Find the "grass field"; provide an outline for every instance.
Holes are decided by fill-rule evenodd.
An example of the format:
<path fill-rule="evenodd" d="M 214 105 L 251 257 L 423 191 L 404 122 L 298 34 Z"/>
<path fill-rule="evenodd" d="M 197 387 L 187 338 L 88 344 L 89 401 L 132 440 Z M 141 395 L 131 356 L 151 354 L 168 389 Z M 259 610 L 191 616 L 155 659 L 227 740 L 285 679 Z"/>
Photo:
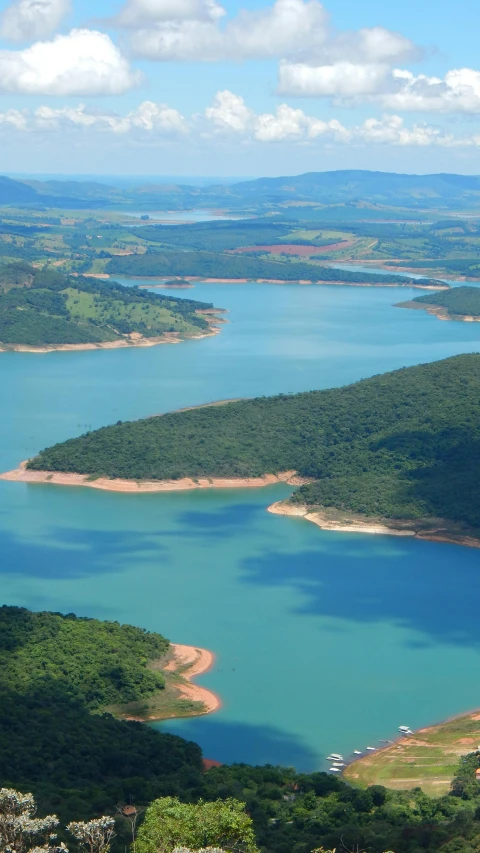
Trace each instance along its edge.
<path fill-rule="evenodd" d="M 344 774 L 346 780 L 363 787 L 379 784 L 391 789 L 404 790 L 420 787 L 431 796 L 440 796 L 448 791 L 453 777 L 459 766 L 461 757 L 476 750 L 480 743 L 480 711 L 453 719 L 441 724 L 417 731 L 414 735 L 402 739 L 394 744 L 362 758 L 347 767 Z"/>
<path fill-rule="evenodd" d="M 167 331 L 176 332 L 180 334 L 197 334 L 201 330 L 179 316 L 174 316 L 171 311 L 166 308 L 161 304 L 157 306 L 148 303 L 142 304 L 134 303 L 126 304 L 120 301 L 98 295 L 77 290 L 73 288 L 68 288 L 63 292 L 68 295 L 67 306 L 72 319 L 92 321 L 111 324 L 115 327 L 115 323 L 122 321 L 140 327 L 142 323 L 145 323 L 149 331 L 159 335 Z"/>

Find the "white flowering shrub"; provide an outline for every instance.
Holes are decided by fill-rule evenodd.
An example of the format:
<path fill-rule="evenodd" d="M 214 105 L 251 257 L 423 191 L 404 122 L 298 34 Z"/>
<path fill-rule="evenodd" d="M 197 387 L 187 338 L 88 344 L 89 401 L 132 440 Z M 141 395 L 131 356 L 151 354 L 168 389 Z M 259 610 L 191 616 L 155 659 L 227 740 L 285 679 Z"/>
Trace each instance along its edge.
<path fill-rule="evenodd" d="M 57 828 L 59 823 L 58 819 L 54 814 L 43 818 L 35 818 L 36 804 L 32 794 L 23 794 L 13 789 L 1 788 L 0 793 L 0 853 L 45 853 L 45 851 L 69 853 L 65 845 L 56 843 L 57 835 L 52 831 Z"/>
<path fill-rule="evenodd" d="M 74 836 L 86 853 L 108 853 L 111 842 L 115 835 L 114 827 L 116 823 L 112 817 L 103 816 L 103 817 L 86 822 L 72 822 L 67 825 L 67 830 Z"/>

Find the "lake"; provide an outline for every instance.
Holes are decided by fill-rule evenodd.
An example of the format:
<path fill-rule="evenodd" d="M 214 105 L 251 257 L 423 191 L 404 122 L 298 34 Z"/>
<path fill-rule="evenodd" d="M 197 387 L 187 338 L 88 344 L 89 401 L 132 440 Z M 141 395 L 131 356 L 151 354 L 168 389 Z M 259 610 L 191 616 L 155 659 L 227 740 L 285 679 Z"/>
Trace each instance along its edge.
<path fill-rule="evenodd" d="M 208 757 L 220 760 L 282 763 L 306 770 L 326 767 L 324 758 L 332 750 L 347 754 L 395 735 L 399 724 L 418 727 L 480 705 L 476 680 L 480 667 L 480 637 L 476 601 L 480 555 L 477 550 L 405 539 L 324 532 L 304 520 L 269 515 L 265 507 L 291 492 L 284 484 L 264 489 L 125 495 L 78 488 L 0 483 L 0 565 L 4 603 L 119 620 L 164 633 L 174 641 L 208 647 L 218 654 L 214 669 L 200 680 L 223 697 L 223 709 L 213 716 L 155 725 L 198 741 Z M 384 371 L 479 349 L 479 324 L 441 322 L 424 313 L 394 308 L 393 304 L 419 294 L 416 290 L 324 286 L 199 284 L 187 295 L 229 309 L 228 320 L 220 335 L 175 346 L 45 354 L 2 353 L 0 361 L 5 416 L 0 421 L 0 470 L 6 470 L 49 444 L 120 419 L 126 420 L 212 400 L 337 386 Z"/>

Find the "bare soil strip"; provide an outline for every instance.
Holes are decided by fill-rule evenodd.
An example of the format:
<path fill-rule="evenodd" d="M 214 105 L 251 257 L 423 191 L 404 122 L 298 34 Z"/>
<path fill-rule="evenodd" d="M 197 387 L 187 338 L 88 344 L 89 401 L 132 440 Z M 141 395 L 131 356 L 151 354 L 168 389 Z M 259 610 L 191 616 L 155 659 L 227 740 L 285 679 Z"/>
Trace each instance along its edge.
<path fill-rule="evenodd" d="M 132 493 L 179 491 L 207 488 L 257 488 L 283 482 L 293 485 L 297 485 L 304 481 L 296 477 L 296 471 L 281 472 L 277 474 L 267 474 L 262 477 L 240 478 L 184 478 L 176 480 L 137 480 L 98 478 L 92 479 L 90 475 L 81 474 L 30 470 L 26 468 L 27 462 L 23 462 L 18 469 L 0 474 L 0 480 L 28 483 L 37 483 L 71 486 L 80 486 L 110 491 Z"/>
<path fill-rule="evenodd" d="M 323 530 L 352 533 L 363 533 L 379 535 L 407 536 L 425 540 L 455 544 L 470 547 L 480 548 L 480 530 L 466 529 L 462 524 L 448 521 L 444 519 L 432 519 L 397 521 L 393 519 L 384 519 L 366 518 L 362 516 L 331 508 L 314 507 L 281 501 L 274 503 L 267 510 L 273 514 L 300 517 L 315 524 Z"/>

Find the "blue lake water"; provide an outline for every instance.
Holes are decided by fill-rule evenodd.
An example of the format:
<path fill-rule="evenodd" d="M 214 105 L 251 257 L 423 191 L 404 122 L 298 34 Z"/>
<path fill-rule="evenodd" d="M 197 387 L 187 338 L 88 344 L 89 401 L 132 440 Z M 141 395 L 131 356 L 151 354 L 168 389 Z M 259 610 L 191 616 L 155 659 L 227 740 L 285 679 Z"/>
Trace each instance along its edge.
<path fill-rule="evenodd" d="M 473 549 L 403 539 L 322 532 L 305 520 L 269 515 L 265 508 L 291 491 L 285 485 L 256 490 L 203 491 L 171 494 L 125 495 L 78 488 L 0 483 L 0 573 L 4 603 L 126 621 L 165 633 L 171 640 L 209 647 L 217 653 L 216 666 L 201 681 L 221 695 L 224 705 L 220 713 L 200 719 L 173 721 L 159 726 L 199 741 L 207 756 L 221 760 L 284 763 L 303 769 L 323 768 L 330 750 L 347 754 L 394 735 L 399 724 L 419 726 L 480 705 L 477 681 L 480 670 L 480 637 L 476 599 L 480 554 Z M 229 322 L 218 336 L 175 346 L 42 355 L 6 353 L 0 355 L 3 416 L 0 422 L 0 470 L 6 470 L 44 446 L 116 420 L 135 418 L 212 400 L 335 386 L 399 367 L 480 349 L 478 324 L 440 322 L 427 314 L 391 307 L 419 293 L 413 289 L 199 284 L 186 295 L 229 309 Z"/>
<path fill-rule="evenodd" d="M 232 220 L 248 218 L 244 216 L 224 213 L 218 213 L 214 211 L 201 209 L 179 210 L 170 211 L 145 209 L 141 210 L 131 210 L 126 207 L 121 208 L 113 208 L 110 210 L 141 220 L 142 216 L 147 215 L 151 218 L 141 223 L 146 225 L 160 222 L 167 223 L 187 222 L 185 223 L 225 220 Z"/>

